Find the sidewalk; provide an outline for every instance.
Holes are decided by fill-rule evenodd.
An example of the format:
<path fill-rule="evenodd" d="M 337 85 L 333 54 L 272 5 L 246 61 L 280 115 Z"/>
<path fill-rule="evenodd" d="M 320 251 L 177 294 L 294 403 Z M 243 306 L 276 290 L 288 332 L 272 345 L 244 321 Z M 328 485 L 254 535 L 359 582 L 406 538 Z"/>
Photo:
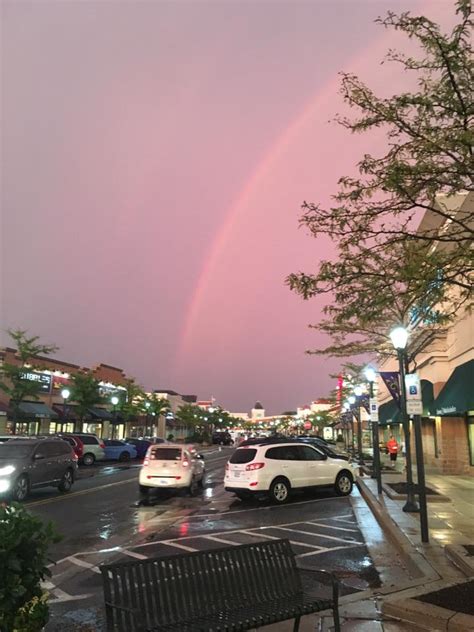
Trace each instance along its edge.
<path fill-rule="evenodd" d="M 381 589 L 341 598 L 341 632 L 417 632 L 443 630 L 458 632 L 474 632 L 474 618 L 417 600 L 418 595 L 463 582 L 469 583 L 469 577 L 474 578 L 474 555 L 469 557 L 463 545 L 474 545 L 474 478 L 463 476 L 428 475 L 426 485 L 448 498 L 450 502 L 428 501 L 428 516 L 430 536 L 430 544 L 423 544 L 421 540 L 418 514 L 408 514 L 402 511 L 404 500 L 393 500 L 385 492 L 378 498 L 376 480 L 365 476 L 359 478 L 358 485 L 364 501 L 355 499 L 353 504 L 359 523 L 364 525 L 366 541 L 378 568 L 383 562 L 383 555 L 394 558 L 398 556 L 406 572 L 395 574 L 393 567 L 384 578 L 384 583 Z M 309 616 L 301 620 L 300 632 L 308 632 L 315 629 L 328 632 L 334 630 L 332 618 L 329 613 L 317 623 L 317 617 Z M 405 477 L 399 473 L 383 474 L 383 484 L 405 481 Z M 272 632 L 289 632 L 292 628 L 290 622 L 264 628 Z M 380 536 L 372 538 L 371 534 L 377 531 L 380 526 L 385 547 L 381 546 Z M 464 555 L 468 562 L 463 566 L 459 555 Z M 399 460 L 396 467 L 403 469 L 405 461 Z"/>

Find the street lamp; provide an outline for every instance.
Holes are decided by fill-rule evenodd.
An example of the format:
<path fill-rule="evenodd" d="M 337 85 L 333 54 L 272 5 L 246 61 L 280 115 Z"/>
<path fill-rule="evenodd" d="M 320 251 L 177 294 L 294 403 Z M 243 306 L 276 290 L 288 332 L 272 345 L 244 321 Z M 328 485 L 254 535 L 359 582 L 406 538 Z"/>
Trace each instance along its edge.
<path fill-rule="evenodd" d="M 369 384 L 369 392 L 370 402 L 369 407 L 371 420 L 372 430 L 373 458 L 372 478 L 377 479 L 377 490 L 378 494 L 382 494 L 381 468 L 380 463 L 378 419 L 373 419 L 374 415 L 372 414 L 371 403 L 374 398 L 374 384 L 377 378 L 377 372 L 371 367 L 367 367 L 364 372 L 366 379 Z M 378 411 L 376 409 L 376 415 L 378 415 Z"/>
<path fill-rule="evenodd" d="M 116 432 L 116 408 L 119 402 L 119 398 L 116 396 L 112 396 L 110 400 L 113 406 L 113 425 L 114 425 L 112 434 L 114 439 Z"/>
<path fill-rule="evenodd" d="M 67 388 L 63 388 L 61 391 L 61 395 L 63 399 L 63 418 L 62 431 L 64 431 L 64 425 L 66 418 L 66 407 L 67 401 L 71 394 L 70 390 Z"/>
<path fill-rule="evenodd" d="M 149 411 L 151 404 L 149 401 L 146 401 L 144 405 L 146 410 L 146 419 L 145 436 L 148 436 L 149 420 Z"/>
<path fill-rule="evenodd" d="M 350 395 L 347 400 L 349 407 L 351 415 L 350 419 L 351 427 L 351 446 L 352 456 L 354 456 L 355 452 L 355 447 L 354 424 L 354 414 L 353 407 L 356 402 L 356 398 L 354 395 Z"/>
<path fill-rule="evenodd" d="M 409 335 L 407 330 L 403 326 L 398 326 L 391 331 L 389 335 L 393 345 L 397 352 L 399 365 L 401 398 L 400 398 L 401 410 L 405 441 L 406 468 L 407 472 L 407 499 L 402 511 L 407 512 L 419 512 L 419 507 L 414 496 L 414 489 L 412 473 L 411 448 L 410 441 L 410 431 L 407 410 L 406 396 L 405 373 L 406 347 Z"/>
<path fill-rule="evenodd" d="M 362 449 L 362 422 L 361 403 L 361 399 L 363 392 L 363 388 L 359 385 L 354 387 L 353 391 L 356 398 L 357 406 L 357 416 L 356 414 L 357 422 L 357 440 L 358 446 L 359 460 L 360 464 L 363 464 Z"/>

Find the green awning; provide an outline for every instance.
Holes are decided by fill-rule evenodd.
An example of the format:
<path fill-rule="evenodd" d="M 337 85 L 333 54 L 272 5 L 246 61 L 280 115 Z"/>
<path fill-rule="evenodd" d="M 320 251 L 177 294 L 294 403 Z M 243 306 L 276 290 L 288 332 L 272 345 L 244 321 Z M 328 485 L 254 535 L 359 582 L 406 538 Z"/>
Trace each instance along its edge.
<path fill-rule="evenodd" d="M 18 413 L 17 418 L 22 419 L 29 419 L 44 418 L 57 419 L 58 417 L 57 413 L 53 410 L 41 402 L 21 402 L 18 408 Z"/>
<path fill-rule="evenodd" d="M 470 411 L 474 411 L 474 360 L 470 360 L 455 369 L 440 392 L 432 407 L 432 414 L 439 416 L 449 416 L 456 417 L 463 416 Z"/>
<path fill-rule="evenodd" d="M 383 404 L 379 408 L 379 425 L 387 425 L 393 423 L 401 423 L 401 415 L 398 406 L 392 398 L 391 400 Z"/>
<path fill-rule="evenodd" d="M 423 410 L 422 417 L 427 417 L 431 415 L 433 410 L 434 398 L 433 383 L 428 380 L 422 379 L 421 382 L 421 392 L 422 398 Z"/>
<path fill-rule="evenodd" d="M 104 420 L 112 420 L 113 418 L 111 413 L 105 409 L 93 407 L 88 409 L 90 415 L 93 419 Z"/>

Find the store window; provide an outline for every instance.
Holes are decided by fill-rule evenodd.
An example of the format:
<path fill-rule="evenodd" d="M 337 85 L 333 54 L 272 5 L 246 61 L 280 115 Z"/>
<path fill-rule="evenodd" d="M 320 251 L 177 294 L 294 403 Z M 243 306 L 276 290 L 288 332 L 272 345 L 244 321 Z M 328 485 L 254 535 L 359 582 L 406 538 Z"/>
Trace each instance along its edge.
<path fill-rule="evenodd" d="M 474 416 L 469 416 L 467 419 L 468 443 L 469 447 L 470 466 L 474 466 Z"/>

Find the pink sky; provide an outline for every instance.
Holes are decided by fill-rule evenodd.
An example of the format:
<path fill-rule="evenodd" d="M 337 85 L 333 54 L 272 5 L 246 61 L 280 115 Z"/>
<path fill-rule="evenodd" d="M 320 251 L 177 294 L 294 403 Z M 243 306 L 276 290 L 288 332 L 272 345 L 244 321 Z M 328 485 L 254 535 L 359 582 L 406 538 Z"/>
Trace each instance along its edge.
<path fill-rule="evenodd" d="M 269 412 L 281 412 L 326 395 L 333 386 L 328 374 L 338 370 L 339 361 L 304 355 L 305 350 L 325 343 L 306 325 L 319 319 L 321 302 L 303 302 L 283 285 L 286 274 L 297 270 L 314 271 L 320 258 L 332 255 L 330 243 L 313 239 L 298 229 L 299 206 L 304 199 L 327 203 L 339 176 L 349 172 L 362 151 L 376 149 L 378 141 L 352 137 L 327 121 L 343 107 L 338 91 L 338 70 L 355 72 L 381 91 L 403 88 L 403 77 L 379 62 L 388 48 L 401 42 L 372 22 L 387 10 L 427 10 L 444 24 L 453 12 L 451 2 L 329 0 L 283 1 L 30 2 L 4 0 L 2 51 L 2 231 L 1 328 L 22 327 L 61 347 L 57 357 L 86 365 L 102 362 L 122 367 L 147 388 L 166 388 L 213 398 L 230 410 L 247 411 L 259 399 Z"/>

